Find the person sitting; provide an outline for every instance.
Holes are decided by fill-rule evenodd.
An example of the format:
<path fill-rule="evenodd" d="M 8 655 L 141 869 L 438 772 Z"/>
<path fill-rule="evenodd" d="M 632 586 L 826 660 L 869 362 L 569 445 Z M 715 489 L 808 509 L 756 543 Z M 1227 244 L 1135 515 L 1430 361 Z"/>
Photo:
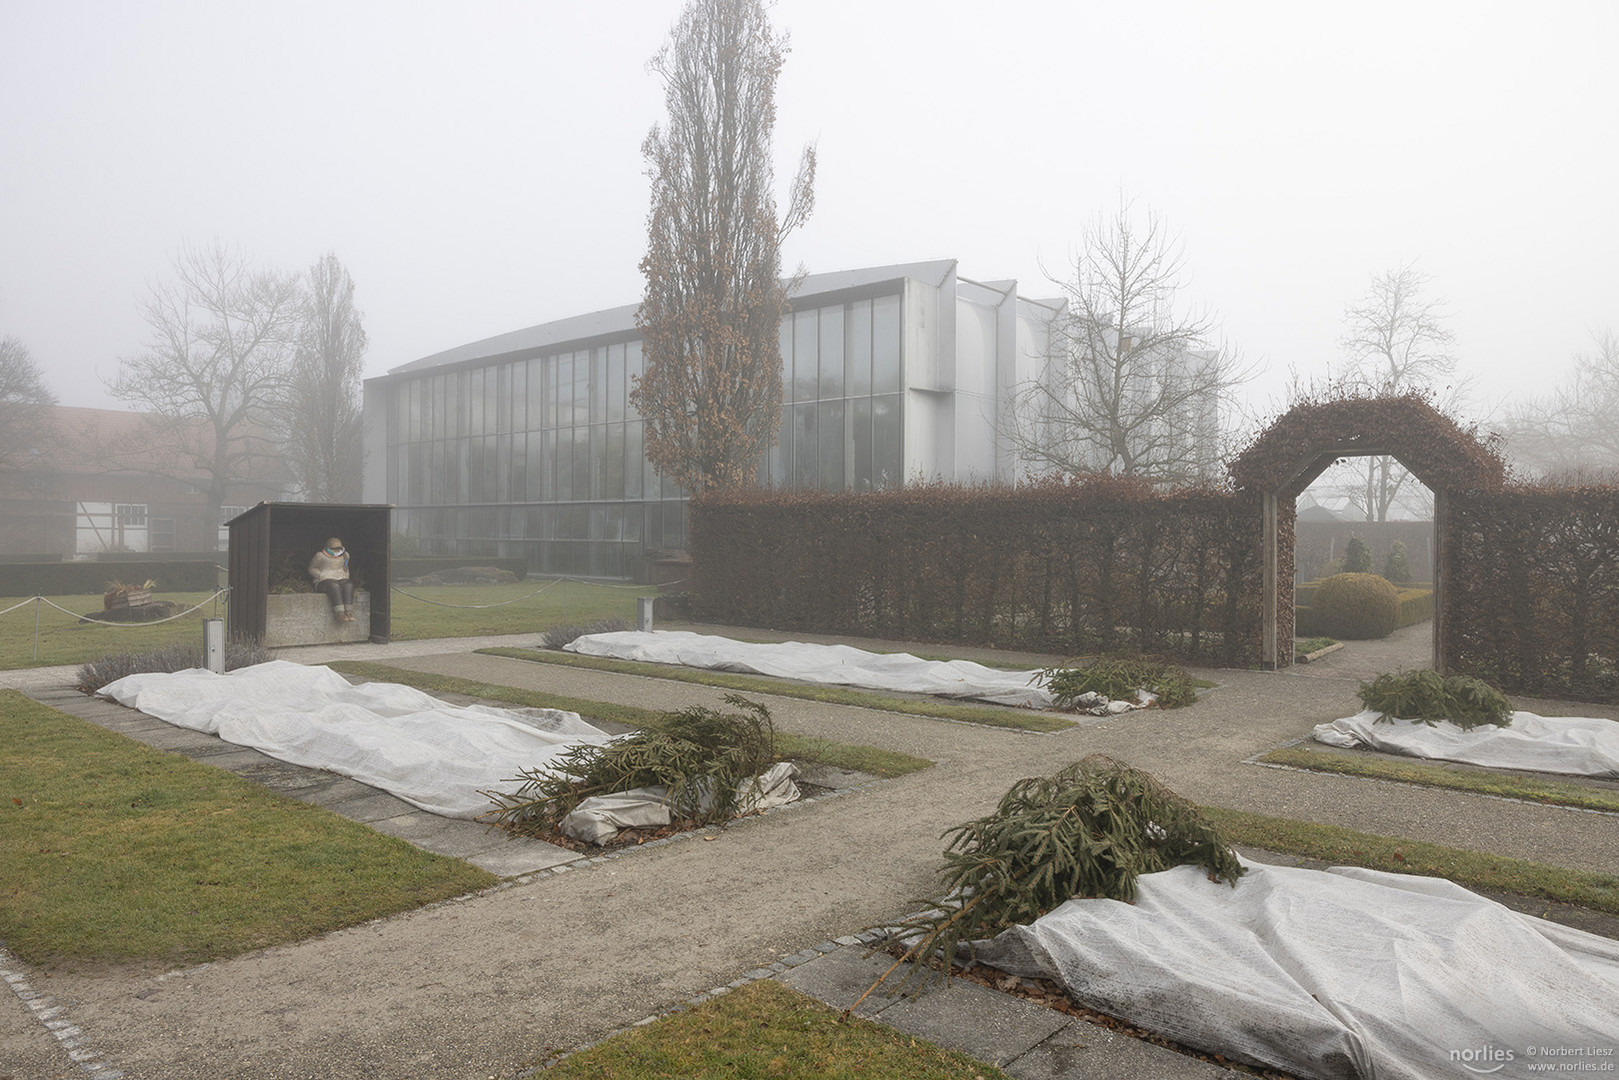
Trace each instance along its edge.
<path fill-rule="evenodd" d="M 328 596 L 338 622 L 354 622 L 354 588 L 349 576 L 349 556 L 338 537 L 328 538 L 325 548 L 315 553 L 308 567 L 316 591 L 324 592 Z"/>

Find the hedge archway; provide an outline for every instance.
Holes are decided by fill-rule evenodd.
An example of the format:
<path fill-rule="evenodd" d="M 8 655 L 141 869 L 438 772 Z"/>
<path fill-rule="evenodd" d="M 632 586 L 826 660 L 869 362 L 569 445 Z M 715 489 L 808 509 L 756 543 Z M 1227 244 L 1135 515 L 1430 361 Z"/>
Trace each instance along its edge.
<path fill-rule="evenodd" d="M 1270 670 L 1292 664 L 1293 605 L 1280 605 L 1280 583 L 1293 578 L 1295 498 L 1330 466 L 1345 457 L 1393 456 L 1435 495 L 1434 660 L 1437 669 L 1446 670 L 1444 586 L 1447 575 L 1448 498 L 1459 493 L 1501 490 L 1506 471 L 1500 453 L 1419 394 L 1377 397 L 1350 397 L 1301 401 L 1272 423 L 1232 463 L 1229 474 L 1238 489 L 1260 493 L 1263 509 L 1261 666 Z"/>

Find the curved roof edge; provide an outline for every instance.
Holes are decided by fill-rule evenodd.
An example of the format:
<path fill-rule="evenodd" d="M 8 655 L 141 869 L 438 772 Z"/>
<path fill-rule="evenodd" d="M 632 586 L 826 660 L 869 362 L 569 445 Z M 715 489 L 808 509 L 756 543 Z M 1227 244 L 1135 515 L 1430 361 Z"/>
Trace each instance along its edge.
<path fill-rule="evenodd" d="M 568 342 L 634 331 L 638 303 L 611 308 L 531 326 L 455 347 L 389 369 L 387 375 L 404 374 L 546 348 Z M 907 278 L 938 287 L 955 268 L 957 260 L 934 260 L 806 275 L 791 294 L 794 299 Z"/>

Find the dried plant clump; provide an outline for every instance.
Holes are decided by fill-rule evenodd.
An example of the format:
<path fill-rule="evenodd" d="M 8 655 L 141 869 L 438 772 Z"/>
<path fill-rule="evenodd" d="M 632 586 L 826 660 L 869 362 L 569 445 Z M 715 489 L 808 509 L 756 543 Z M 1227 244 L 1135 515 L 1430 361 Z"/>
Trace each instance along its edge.
<path fill-rule="evenodd" d="M 762 773 L 776 760 L 773 721 L 766 706 L 730 693 L 722 700 L 736 712 L 722 712 L 697 705 L 665 716 L 656 727 L 641 730 L 603 746 L 580 746 L 562 756 L 549 770 L 527 770 L 518 778 L 526 782 L 515 793 L 489 793 L 495 807 L 479 819 L 524 835 L 541 836 L 555 832 L 561 820 L 587 798 L 651 786 L 668 788 L 667 802 L 675 813 L 695 818 L 699 824 L 728 820 L 739 810 L 739 786 Z"/>
<path fill-rule="evenodd" d="M 1510 726 L 1513 709 L 1506 695 L 1483 680 L 1464 675 L 1442 676 L 1432 670 L 1419 670 L 1398 674 L 1380 674 L 1370 683 L 1361 683 L 1358 694 L 1365 708 L 1382 712 L 1377 723 L 1400 719 L 1432 725 L 1440 721 L 1448 721 L 1467 730 L 1482 725 Z"/>
<path fill-rule="evenodd" d="M 202 647 L 190 645 L 171 645 L 138 653 L 126 651 L 110 655 L 80 666 L 75 688 L 92 695 L 112 682 L 131 674 L 157 672 L 167 673 L 204 667 Z M 267 662 L 275 658 L 273 653 L 260 644 L 230 642 L 225 647 L 225 669 L 232 670 Z"/>
<path fill-rule="evenodd" d="M 1101 658 L 1085 664 L 1065 665 L 1042 669 L 1039 682 L 1052 693 L 1054 707 L 1068 711 L 1079 706 L 1084 695 L 1095 692 L 1111 700 L 1137 701 L 1141 689 L 1155 695 L 1160 707 L 1173 708 L 1192 704 L 1196 699 L 1196 688 L 1190 675 L 1183 668 L 1139 657 Z"/>
<path fill-rule="evenodd" d="M 1211 880 L 1234 884 L 1245 870 L 1230 847 L 1190 802 L 1166 788 L 1148 774 L 1104 755 L 1091 755 L 1048 777 L 1027 778 L 1014 784 L 991 815 L 947 830 L 942 883 L 949 899 L 894 928 L 915 939 L 900 961 L 956 957 L 961 946 L 997 935 L 1011 926 L 1029 923 L 1072 898 L 1102 898 L 1133 902 L 1139 876 L 1189 863 L 1203 867 Z M 927 978 L 928 967 L 919 964 L 907 979 Z"/>

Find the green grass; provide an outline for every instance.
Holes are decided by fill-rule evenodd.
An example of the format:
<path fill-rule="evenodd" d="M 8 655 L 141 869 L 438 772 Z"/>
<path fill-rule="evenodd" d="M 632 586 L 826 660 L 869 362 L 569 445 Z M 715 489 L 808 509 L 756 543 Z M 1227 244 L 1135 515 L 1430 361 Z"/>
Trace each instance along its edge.
<path fill-rule="evenodd" d="M 570 697 L 442 675 L 425 673 L 378 663 L 342 660 L 328 666 L 344 674 L 372 680 L 405 684 L 428 692 L 457 694 L 524 707 L 557 709 L 574 712 L 589 720 L 615 722 L 639 728 L 657 728 L 665 714 L 655 710 Z M 777 730 L 777 750 L 783 757 L 869 773 L 881 777 L 896 777 L 932 766 L 932 761 L 892 751 L 862 745 L 846 744 Z"/>
<path fill-rule="evenodd" d="M 34 702 L 15 691 L 0 691 L 0 940 L 26 963 L 49 965 L 119 962 L 194 963 L 297 940 L 491 886 L 496 877 L 458 860 L 431 854 L 322 809 L 286 798 L 216 768 L 154 749 Z"/>
<path fill-rule="evenodd" d="M 1300 639 L 1295 639 L 1294 653 L 1300 656 L 1315 652 L 1338 643 L 1336 639 L 1318 636 Z"/>
<path fill-rule="evenodd" d="M 1074 726 L 1072 719 L 1032 710 L 1019 710 L 918 699 L 893 697 L 849 688 L 805 684 L 782 680 L 660 664 L 585 656 L 561 651 L 496 647 L 478 651 L 486 654 L 579 668 L 645 676 L 727 689 L 743 693 L 768 694 L 826 703 L 844 705 L 1028 731 L 1045 732 L 1064 730 Z"/>
<path fill-rule="evenodd" d="M 397 640 L 533 633 L 537 637 L 551 627 L 568 623 L 579 625 L 615 617 L 633 627 L 636 623 L 638 597 L 658 595 L 656 586 L 593 585 L 580 582 L 529 579 L 511 585 L 402 587 L 392 595 L 392 637 Z M 475 607 L 471 606 L 501 604 L 497 607 Z"/>
<path fill-rule="evenodd" d="M 527 580 L 509 585 L 410 587 L 392 597 L 391 637 L 396 640 L 534 633 L 565 623 L 579 624 L 616 617 L 634 626 L 638 596 L 655 595 L 655 588 L 592 585 L 573 581 Z M 125 624 L 109 626 L 78 623 L 78 618 L 42 604 L 30 604 L 0 616 L 0 670 L 87 663 L 124 650 L 136 652 L 168 645 L 201 643 L 201 619 L 226 615 L 223 599 L 181 619 L 157 625 Z M 95 615 L 103 609 L 101 594 L 48 597 L 50 601 L 73 612 Z M 157 593 L 155 598 L 188 607 L 207 599 L 212 593 Z M 0 611 L 23 602 L 27 597 L 0 598 Z M 37 658 L 35 648 L 35 609 L 38 613 Z"/>
<path fill-rule="evenodd" d="M 120 624 L 111 626 L 80 623 L 77 615 L 70 615 L 44 604 L 32 603 L 0 616 L 0 669 L 81 664 L 123 651 L 137 652 L 174 644 L 201 644 L 203 618 L 224 615 L 223 599 L 182 618 L 159 624 Z M 97 618 L 104 607 L 101 594 L 58 596 L 46 598 L 61 607 Z M 155 598 L 176 603 L 183 610 L 208 599 L 213 593 L 159 593 Z M 0 598 L 0 610 L 8 609 L 28 598 Z M 37 659 L 35 649 L 35 612 L 38 616 Z"/>
<path fill-rule="evenodd" d="M 677 1077 L 687 1080 L 734 1080 L 750 1078 L 793 1080 L 1008 1080 L 1000 1069 L 864 1019 L 840 1022 L 836 1011 L 773 980 L 749 984 L 696 1007 L 615 1036 L 544 1071 L 545 1080 L 648 1080 Z"/>
<path fill-rule="evenodd" d="M 1258 761 L 1306 770 L 1399 782 L 1609 812 L 1619 812 L 1619 790 L 1546 780 L 1370 757 L 1353 757 L 1300 747 L 1284 747 L 1261 756 Z"/>
<path fill-rule="evenodd" d="M 1226 841 L 1309 858 L 1391 872 L 1443 877 L 1465 887 L 1503 892 L 1568 904 L 1619 915 L 1619 876 L 1569 869 L 1424 842 L 1365 833 L 1344 828 L 1215 807 L 1200 807 L 1201 814 L 1217 827 Z"/>

